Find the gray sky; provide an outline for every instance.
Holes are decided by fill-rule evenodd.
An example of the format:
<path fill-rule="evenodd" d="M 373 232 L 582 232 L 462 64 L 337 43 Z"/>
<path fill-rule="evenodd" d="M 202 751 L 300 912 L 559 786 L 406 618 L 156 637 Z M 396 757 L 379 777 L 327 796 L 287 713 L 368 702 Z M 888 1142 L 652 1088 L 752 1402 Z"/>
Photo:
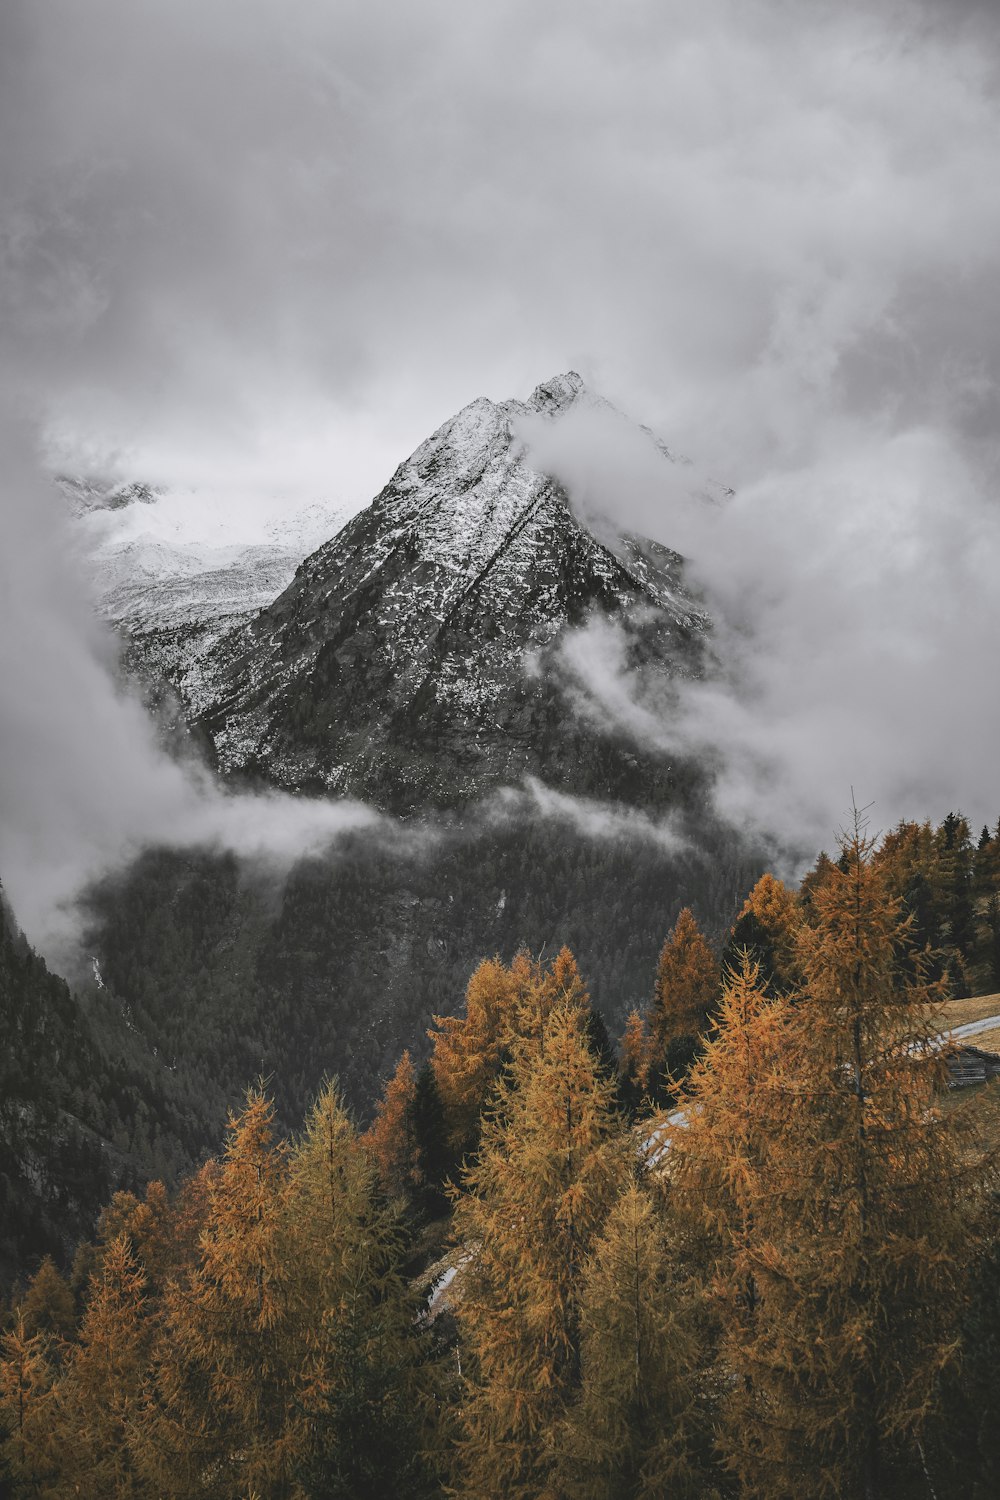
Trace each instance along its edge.
<path fill-rule="evenodd" d="M 901 422 L 946 417 L 980 439 L 991 432 L 998 335 L 987 307 L 998 255 L 996 39 L 990 6 L 728 0 L 470 4 L 365 0 L 7 0 L 0 22 L 0 111 L 4 204 L 3 314 L 8 358 L 68 454 L 191 476 L 242 466 L 289 481 L 360 485 L 365 493 L 443 417 L 478 393 L 506 397 L 569 365 L 709 467 L 739 483 L 811 452 L 841 414 L 889 407 Z"/>
<path fill-rule="evenodd" d="M 724 701 L 690 703 L 678 732 L 726 752 L 728 803 L 766 821 L 792 823 L 824 842 L 854 788 L 886 816 L 941 814 L 957 799 L 976 816 L 996 818 L 995 612 L 1000 252 L 1000 24 L 994 3 L 788 0 L 562 0 L 471 5 L 465 0 L 87 0 L 8 0 L 0 10 L 0 392 L 12 431 L 28 423 L 54 463 L 182 483 L 227 481 L 366 498 L 430 429 L 475 395 L 525 395 L 539 380 L 568 367 L 740 493 L 731 524 L 712 529 L 626 478 L 607 484 L 610 507 L 693 556 L 738 668 Z M 4 474 L 7 537 L 38 535 L 37 493 L 20 461 Z M 864 726 L 831 753 L 831 724 Z"/>

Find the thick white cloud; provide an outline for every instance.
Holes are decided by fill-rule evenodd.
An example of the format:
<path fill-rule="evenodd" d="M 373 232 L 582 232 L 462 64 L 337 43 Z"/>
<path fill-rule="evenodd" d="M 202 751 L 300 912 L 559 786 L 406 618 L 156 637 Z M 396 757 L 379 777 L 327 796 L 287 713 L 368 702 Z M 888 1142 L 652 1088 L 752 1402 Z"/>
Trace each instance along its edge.
<path fill-rule="evenodd" d="M 946 29 L 931 6 L 680 0 L 484 7 L 434 0 L 416 7 L 323 0 L 91 0 L 5 7 L 0 102 L 7 226 L 2 289 L 10 345 L 61 440 L 196 480 L 189 468 L 343 471 L 367 490 L 444 415 L 475 394 L 507 395 L 572 364 L 706 465 L 742 480 L 768 470 L 777 451 L 805 454 L 839 408 L 889 404 L 921 418 L 942 408 L 981 428 L 996 363 L 996 330 L 975 311 L 991 293 L 998 237 L 996 31 L 974 6 L 949 5 Z"/>

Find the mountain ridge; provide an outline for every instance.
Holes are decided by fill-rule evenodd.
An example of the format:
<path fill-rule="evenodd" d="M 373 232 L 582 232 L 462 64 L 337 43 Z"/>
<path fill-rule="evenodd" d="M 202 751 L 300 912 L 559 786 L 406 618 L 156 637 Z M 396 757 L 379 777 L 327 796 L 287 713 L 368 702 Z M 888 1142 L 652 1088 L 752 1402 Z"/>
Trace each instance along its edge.
<path fill-rule="evenodd" d="M 295 790 L 366 796 L 395 812 L 464 801 L 494 786 L 535 774 L 567 790 L 608 792 L 591 776 L 574 774 L 569 751 L 555 754 L 558 719 L 577 752 L 583 748 L 561 680 L 556 648 L 559 638 L 596 612 L 619 622 L 628 636 L 630 657 L 658 663 L 667 677 L 701 671 L 710 621 L 682 584 L 683 559 L 659 543 L 623 534 L 614 547 L 596 537 L 573 512 L 562 486 L 532 465 L 515 427 L 527 415 L 554 421 L 580 402 L 608 406 L 572 372 L 539 385 L 527 402 L 475 399 L 439 427 L 399 467 L 371 504 L 301 563 L 286 590 L 254 618 L 226 634 L 175 680 L 190 715 L 211 741 L 223 774 L 248 774 Z M 674 462 L 662 444 L 663 463 Z"/>

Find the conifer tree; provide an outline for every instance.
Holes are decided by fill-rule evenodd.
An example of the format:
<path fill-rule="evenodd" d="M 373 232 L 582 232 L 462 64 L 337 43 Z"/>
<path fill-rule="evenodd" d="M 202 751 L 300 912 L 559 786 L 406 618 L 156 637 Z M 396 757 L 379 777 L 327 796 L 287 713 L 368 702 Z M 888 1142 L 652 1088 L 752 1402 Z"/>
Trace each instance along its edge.
<path fill-rule="evenodd" d="M 25 1331 L 29 1336 L 41 1332 L 63 1339 L 71 1338 L 77 1323 L 76 1305 L 69 1286 L 50 1256 L 45 1256 L 31 1281 L 20 1305 Z"/>
<path fill-rule="evenodd" d="M 625 1107 L 632 1116 L 637 1112 L 647 1094 L 649 1081 L 649 1042 L 645 1020 L 637 1008 L 633 1008 L 628 1017 L 620 1045 L 620 1092 Z"/>
<path fill-rule="evenodd" d="M 451 1148 L 456 1157 L 474 1148 L 478 1135 L 480 1115 L 498 1076 L 511 1031 L 518 993 L 524 979 L 516 966 L 509 969 L 497 958 L 482 961 L 468 981 L 464 1015 L 460 1017 L 434 1017 L 434 1027 L 428 1034 L 433 1042 L 432 1065 L 445 1111 Z"/>
<path fill-rule="evenodd" d="M 404 1197 L 413 1190 L 416 1165 L 416 1150 L 413 1132 L 413 1103 L 415 1095 L 416 1076 L 408 1049 L 402 1055 L 392 1076 L 387 1083 L 372 1125 L 362 1138 L 362 1143 L 371 1156 L 384 1192 L 391 1198 Z"/>
<path fill-rule="evenodd" d="M 1000 1490 L 1000 1202 L 995 1165 L 986 1180 L 990 1189 L 972 1204 L 968 1275 L 969 1295 L 962 1310 L 959 1357 L 944 1375 L 942 1398 L 928 1443 L 936 1473 L 947 1473 L 952 1481 L 946 1493 L 964 1500 L 991 1500 Z M 992 1118 L 990 1134 L 997 1128 L 998 1100 L 981 1098 Z"/>
<path fill-rule="evenodd" d="M 301 1416 L 293 1401 L 289 1340 L 289 1277 L 281 1243 L 286 1157 L 274 1141 L 273 1105 L 260 1089 L 251 1089 L 241 1116 L 231 1118 L 224 1159 L 210 1184 L 206 1224 L 201 1235 L 199 1261 L 190 1277 L 171 1286 L 165 1300 L 166 1316 L 157 1374 L 157 1403 L 150 1426 L 152 1461 L 164 1493 L 182 1496 L 207 1494 L 241 1500 L 253 1489 L 279 1500 L 292 1494 L 292 1470 L 299 1448 Z"/>
<path fill-rule="evenodd" d="M 566 1005 L 591 1018 L 589 996 L 573 954 L 564 946 L 546 969 L 522 950 L 507 969 L 498 958 L 483 961 L 472 975 L 467 990 L 464 1017 L 434 1017 L 434 1028 L 428 1033 L 433 1043 L 431 1062 L 445 1112 L 452 1160 L 457 1161 L 477 1148 L 481 1117 L 516 1039 L 541 1039 L 548 1016 L 557 1006 Z M 590 1020 L 595 1046 L 602 1047 L 601 1028 Z M 610 1062 L 610 1046 L 604 1046 Z"/>
<path fill-rule="evenodd" d="M 376 1174 L 332 1085 L 321 1092 L 291 1157 L 286 1196 L 284 1246 L 292 1295 L 291 1314 L 299 1353 L 296 1402 L 304 1417 L 295 1474 L 311 1500 L 380 1500 L 381 1496 L 423 1494 L 429 1480 L 422 1453 L 432 1392 L 432 1372 L 416 1320 L 417 1308 L 400 1270 L 404 1246 L 396 1219 L 376 1199 Z"/>
<path fill-rule="evenodd" d="M 754 1496 L 768 1446 L 762 1428 L 769 1414 L 757 1377 L 756 1345 L 766 1271 L 773 1216 L 789 1176 L 782 1162 L 782 1145 L 794 1123 L 791 1100 L 784 1082 L 789 1006 L 786 998 L 770 996 L 757 963 L 744 951 L 737 970 L 726 973 L 719 1013 L 704 1053 L 688 1079 L 685 1127 L 675 1131 L 667 1164 L 673 1213 L 684 1227 L 720 1333 L 714 1357 L 724 1398 L 719 1416 L 719 1449 L 724 1460 Z"/>
<path fill-rule="evenodd" d="M 100 1261 L 108 1246 L 122 1235 L 127 1236 L 142 1267 L 148 1294 L 160 1295 L 171 1278 L 193 1263 L 207 1206 L 207 1177 L 212 1168 L 204 1167 L 183 1184 L 175 1200 L 171 1200 L 163 1183 L 155 1179 L 148 1182 L 142 1200 L 127 1191 L 117 1192 L 102 1214 L 98 1226 L 99 1251 L 94 1260 L 92 1276 L 98 1278 Z"/>
<path fill-rule="evenodd" d="M 56 1390 L 53 1418 L 53 1441 L 58 1453 L 62 1491 L 88 1500 L 131 1500 L 144 1492 L 142 1469 L 144 1394 L 149 1369 L 151 1326 L 146 1314 L 145 1278 L 126 1235 L 120 1235 L 108 1246 L 90 1294 L 78 1337 Z"/>
<path fill-rule="evenodd" d="M 901 902 L 888 896 L 860 825 L 821 884 L 815 883 L 795 953 L 804 986 L 784 1020 L 781 1056 L 771 1067 L 774 1094 L 788 1103 L 772 1115 L 760 1161 L 740 1188 L 749 1235 L 733 1247 L 734 1286 L 745 1283 L 744 1308 L 756 1316 L 725 1319 L 724 1355 L 751 1407 L 741 1426 L 728 1425 L 727 1458 L 755 1497 L 856 1496 L 874 1500 L 893 1479 L 904 1486 L 920 1473 L 920 1442 L 941 1371 L 952 1354 L 961 1283 L 962 1165 L 953 1128 L 934 1106 L 943 1068 L 931 1042 L 941 1025 L 933 1007 L 940 990 L 909 976 L 901 962 Z M 703 1115 L 691 1123 L 691 1139 L 716 1108 L 703 1088 L 693 1090 Z M 708 1210 L 720 1201 L 709 1174 L 701 1183 Z M 727 1272 L 721 1256 L 716 1281 Z"/>
<path fill-rule="evenodd" d="M 587 1011 L 590 1003 L 589 994 L 575 957 L 565 944 L 556 955 L 548 969 L 540 976 L 539 987 L 543 1000 L 546 1015 L 557 1006 Z"/>
<path fill-rule="evenodd" d="M 578 1014 L 587 1024 L 590 1014 L 589 994 L 575 958 L 565 945 L 554 958 L 547 970 L 524 954 L 517 955 L 511 970 L 517 985 L 512 1031 L 508 1033 L 508 1044 L 514 1036 L 522 1043 L 529 1040 L 543 1045 L 549 1018 L 557 1007 Z"/>
<path fill-rule="evenodd" d="M 684 907 L 661 951 L 649 1021 L 650 1045 L 650 1082 L 656 1085 L 667 1072 L 686 1071 L 697 1050 L 698 1039 L 706 1029 L 710 1012 L 718 1002 L 720 983 L 719 966 L 690 909 Z"/>
<path fill-rule="evenodd" d="M 759 966 L 761 980 L 772 994 L 787 993 L 795 986 L 794 951 L 796 934 L 801 918 L 795 898 L 785 884 L 766 871 L 756 883 L 743 905 L 726 943 L 723 955 L 723 967 L 738 971 L 744 950 Z"/>
<path fill-rule="evenodd" d="M 797 1107 L 785 1144 L 785 1164 L 795 1188 L 782 1196 L 769 1255 L 767 1311 L 755 1352 L 775 1411 L 772 1484 L 795 1482 L 801 1494 L 879 1495 L 892 1472 L 917 1464 L 920 1439 L 942 1370 L 953 1348 L 961 1284 L 963 1167 L 955 1130 L 934 1106 L 944 1069 L 932 1041 L 943 1025 L 936 1008 L 942 989 L 909 976 L 900 964 L 901 904 L 888 896 L 859 818 L 843 843 L 841 861 L 814 895 L 810 923 L 800 931 L 797 956 L 805 987 L 790 1020 L 791 1078 Z"/>
<path fill-rule="evenodd" d="M 21 1310 L 15 1310 L 12 1328 L 0 1338 L 0 1482 L 4 1487 L 0 1493 L 15 1495 L 40 1494 L 57 1479 L 58 1474 L 51 1436 L 53 1401 L 52 1387 L 57 1375 L 49 1353 L 50 1341 L 44 1332 L 29 1333 Z"/>
<path fill-rule="evenodd" d="M 421 1206 L 434 1217 L 447 1212 L 448 1200 L 444 1191 L 445 1182 L 456 1163 L 449 1144 L 445 1112 L 434 1070 L 429 1062 L 423 1065 L 417 1077 L 411 1108 L 412 1134 L 415 1150 L 415 1178 Z"/>
<path fill-rule="evenodd" d="M 612 1109 L 613 1084 L 602 1076 L 584 1036 L 584 1013 L 572 998 L 550 1011 L 541 1034 L 516 1042 L 510 1073 L 499 1085 L 496 1109 L 485 1123 L 479 1160 L 465 1172 L 465 1192 L 456 1209 L 456 1236 L 476 1248 L 468 1269 L 458 1313 L 466 1367 L 472 1370 L 462 1411 L 457 1493 L 483 1500 L 495 1497 L 523 1500 L 541 1493 L 553 1463 L 551 1441 L 579 1380 L 581 1271 L 587 1254 L 617 1194 L 628 1157 L 628 1144 Z"/>
<path fill-rule="evenodd" d="M 706 1448 L 698 1406 L 698 1347 L 692 1295 L 649 1192 L 632 1183 L 614 1207 L 585 1267 L 581 1290 L 581 1388 L 555 1444 L 558 1492 L 579 1500 L 657 1500 L 666 1495 L 707 1497 L 710 1488 L 698 1457 Z"/>

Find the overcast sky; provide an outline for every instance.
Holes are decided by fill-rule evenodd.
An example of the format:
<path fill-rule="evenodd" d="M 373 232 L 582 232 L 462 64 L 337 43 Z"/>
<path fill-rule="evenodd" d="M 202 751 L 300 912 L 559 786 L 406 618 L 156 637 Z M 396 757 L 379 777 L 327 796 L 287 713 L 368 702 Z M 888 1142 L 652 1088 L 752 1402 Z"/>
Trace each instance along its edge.
<path fill-rule="evenodd" d="M 977 816 L 997 817 L 995 615 L 1000 249 L 1000 19 L 991 1 L 557 0 L 416 0 L 7 0 L 0 8 L 0 338 L 5 421 L 32 430 L 50 463 L 175 483 L 251 485 L 366 499 L 429 431 L 473 396 L 525 396 L 538 381 L 568 367 L 740 493 L 732 528 L 709 535 L 625 485 L 622 516 L 691 551 L 731 639 L 754 639 L 770 665 L 751 696 L 689 706 L 688 731 L 745 748 L 729 790 L 768 819 L 812 806 L 817 838 L 855 787 L 893 815 L 941 815 L 958 798 Z M 832 706 L 847 714 L 852 691 L 868 724 L 859 747 L 829 759 Z M 4 476 L 9 539 L 32 504 L 21 465 Z M 925 693 L 936 723 L 923 751 L 912 694 Z M 936 694 L 962 725 L 962 752 L 952 758 Z M 878 708 L 898 667 L 905 677 L 889 708 Z M 926 625 L 940 611 L 943 646 Z"/>
<path fill-rule="evenodd" d="M 996 6 L 788 0 L 567 0 L 563 3 L 361 0 L 7 0 L 0 13 L 4 348 L 15 378 L 69 454 L 189 478 L 250 468 L 293 482 L 373 486 L 441 419 L 473 396 L 523 394 L 554 371 L 575 366 L 602 391 L 735 483 L 809 456 L 841 416 L 888 408 L 899 422 L 948 419 L 974 440 L 993 438 L 998 325 L 992 314 L 999 228 Z"/>

